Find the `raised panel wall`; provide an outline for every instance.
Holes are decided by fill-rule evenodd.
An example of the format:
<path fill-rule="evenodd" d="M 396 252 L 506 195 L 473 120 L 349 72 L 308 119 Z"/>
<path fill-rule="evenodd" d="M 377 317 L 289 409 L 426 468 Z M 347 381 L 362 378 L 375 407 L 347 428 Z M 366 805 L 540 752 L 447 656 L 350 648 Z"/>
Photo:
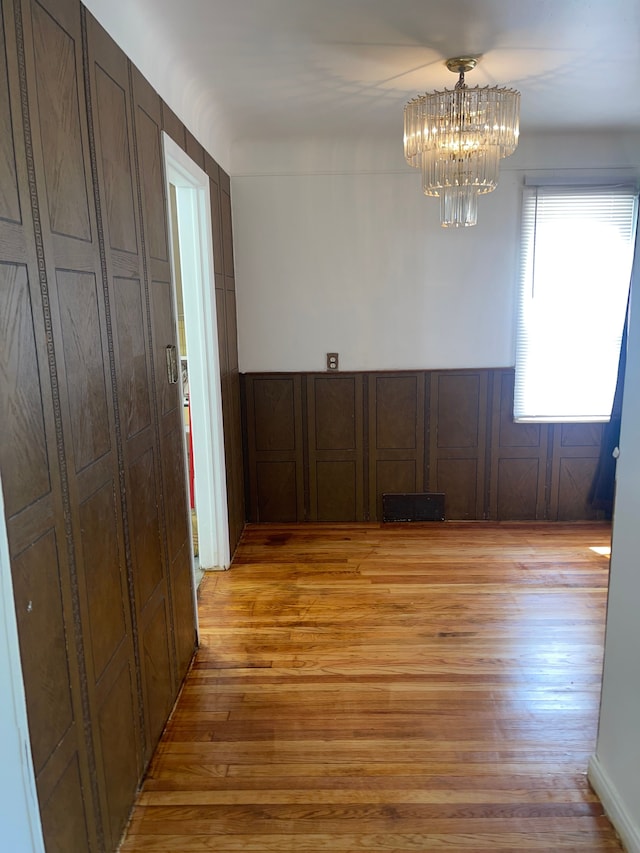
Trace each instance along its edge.
<path fill-rule="evenodd" d="M 34 146 L 39 145 L 30 123 L 24 124 L 29 115 L 28 78 L 33 95 L 33 52 L 25 50 L 25 27 L 28 45 L 30 7 L 2 2 L 2 65 L 5 75 L 0 112 L 2 148 L 9 160 L 2 167 L 0 238 L 2 253 L 0 260 L 0 366 L 0 452 L 16 610 L 22 660 L 30 663 L 23 672 L 38 793 L 48 850 L 98 849 L 96 769 L 92 745 L 82 722 L 88 696 L 83 684 L 86 680 L 79 653 L 82 640 L 74 617 L 76 609 L 74 552 L 69 547 L 69 489 L 62 475 L 62 404 L 53 347 L 54 325 L 49 294 L 40 208 L 38 204 Z"/>
<path fill-rule="evenodd" d="M 67 652 L 67 629 L 65 624 L 60 563 L 58 559 L 58 543 L 54 530 L 49 530 L 38 541 L 13 559 L 13 583 L 22 654 L 34 663 L 25 675 L 25 688 L 31 713 L 47 721 L 49 725 L 38 727 L 32 738 L 32 755 L 36 774 L 40 773 L 75 722 Z M 47 638 L 47 643 L 41 643 L 42 636 Z"/>
<path fill-rule="evenodd" d="M 15 99 L 16 91 L 11 92 L 7 66 L 7 44 L 5 40 L 5 14 L 3 9 L 0 16 L 0 31 L 2 46 L 2 52 L 0 58 L 0 125 L 4 131 L 0 135 L 0 219 L 18 224 L 22 224 L 22 215 L 18 185 L 18 160 L 14 143 L 14 125 L 12 112 L 15 108 Z M 10 26 L 12 22 L 12 16 L 10 16 Z"/>
<path fill-rule="evenodd" d="M 127 711 L 138 702 L 136 683 L 130 682 L 128 697 L 117 696 L 117 713 L 104 716 L 105 704 L 113 705 L 112 691 L 115 675 L 124 665 L 135 671 L 135 652 L 130 610 L 123 596 L 127 588 L 124 540 L 118 478 L 118 464 L 107 323 L 95 206 L 89 203 L 89 189 L 93 184 L 85 97 L 81 10 L 74 3 L 25 0 L 23 10 L 27 86 L 35 97 L 29 98 L 29 118 L 34 137 L 35 180 L 40 208 L 44 268 L 52 315 L 52 328 L 65 459 L 63 482 L 68 491 L 67 530 L 74 543 L 70 554 L 79 624 L 74 629 L 82 635 L 81 679 L 85 717 L 94 720 L 104 717 L 104 726 L 91 726 L 90 754 L 95 765 L 94 787 L 101 817 L 97 837 L 108 847 L 116 843 L 127 819 L 127 809 L 113 810 L 112 786 L 135 788 L 142 763 L 137 718 Z M 124 729 L 133 763 L 120 765 L 110 778 L 107 764 L 113 743 L 122 739 Z"/>
<path fill-rule="evenodd" d="M 423 373 L 409 374 L 375 374 L 368 377 L 368 390 L 369 504 L 369 518 L 382 518 L 382 494 L 389 492 L 411 493 L 424 491 L 424 452 L 425 378 Z"/>
<path fill-rule="evenodd" d="M 309 457 L 309 494 L 310 500 L 309 519 L 319 521 L 347 521 L 364 519 L 364 494 L 363 433 L 364 412 L 363 407 L 363 377 L 359 375 L 328 377 L 324 375 L 308 376 L 306 387 L 306 397 L 309 416 L 307 420 L 308 428 L 307 444 Z"/>
<path fill-rule="evenodd" d="M 181 418 L 177 389 L 166 382 L 165 347 L 175 339 L 160 133 L 166 116 L 192 155 L 211 175 L 216 272 L 221 294 L 220 339 L 225 419 L 231 545 L 234 550 L 244 523 L 242 448 L 229 179 L 163 104 L 125 56 L 77 0 L 0 0 L 0 435 L 0 461 L 31 742 L 46 851 L 108 853 L 116 849 L 142 775 L 169 714 L 196 643 Z"/>
<path fill-rule="evenodd" d="M 552 470 L 550 490 L 551 515 L 561 521 L 570 521 L 596 518 L 596 513 L 587 503 L 587 497 L 597 466 L 603 428 L 601 424 L 557 424 L 553 426 L 552 451 Z"/>
<path fill-rule="evenodd" d="M 518 424 L 513 422 L 513 369 L 340 374 L 247 374 L 243 376 L 243 401 L 247 451 L 247 504 L 251 521 L 353 521 L 382 519 L 382 494 L 391 493 L 444 492 L 446 518 L 450 520 L 577 520 L 597 517 L 586 502 L 599 451 L 602 429 L 598 424 Z"/>
<path fill-rule="evenodd" d="M 514 374 L 512 370 L 493 371 L 492 382 L 493 404 L 489 490 L 489 517 L 499 520 L 533 520 L 548 517 L 547 506 L 548 439 L 550 427 L 546 424 L 514 423 L 513 412 Z"/>
<path fill-rule="evenodd" d="M 445 493 L 445 516 L 454 519 L 473 519 L 485 517 L 485 462 L 487 431 L 487 398 L 488 376 L 487 371 L 461 372 L 435 372 L 431 374 L 430 419 L 430 466 L 429 491 Z"/>
<path fill-rule="evenodd" d="M 0 460 L 4 477 L 14 485 L 5 498 L 7 516 L 11 516 L 49 491 L 50 485 L 44 418 L 36 342 L 29 285 L 29 273 L 26 265 L 1 263 L 0 268 L 0 339 L 2 346 L 0 397 L 0 410 L 6 413 L 5 429 L 0 446 Z"/>
<path fill-rule="evenodd" d="M 246 387 L 247 424 L 260 424 L 259 436 L 255 430 L 248 444 L 249 466 L 248 502 L 252 519 L 261 520 L 293 521 L 305 515 L 305 504 L 302 407 L 302 382 L 299 376 L 272 377 L 266 376 L 257 379 Z"/>
<path fill-rule="evenodd" d="M 85 24 L 92 140 L 95 151 L 96 204 L 99 223 L 105 295 L 111 310 L 113 378 L 117 408 L 116 428 L 121 466 L 119 484 L 128 537 L 126 550 L 127 580 L 136 631 L 136 674 L 141 708 L 135 712 L 144 722 L 140 735 L 141 767 L 146 764 L 160 733 L 155 719 L 160 708 L 164 712 L 175 694 L 177 678 L 173 648 L 161 639 L 158 649 L 149 652 L 148 624 L 159 607 L 166 617 L 166 631 L 172 635 L 172 618 L 169 600 L 168 565 L 161 515 L 163 492 L 158 463 L 161 453 L 154 403 L 157 393 L 153 380 L 153 341 L 149 305 L 149 275 L 143 252 L 145 224 L 134 158 L 135 151 L 133 109 L 128 60 L 89 15 Z M 164 693 L 149 690 L 150 665 L 162 672 Z M 124 690 L 130 679 L 121 675 L 131 669 L 120 669 L 117 689 Z M 130 792 L 129 784 L 122 787 Z"/>

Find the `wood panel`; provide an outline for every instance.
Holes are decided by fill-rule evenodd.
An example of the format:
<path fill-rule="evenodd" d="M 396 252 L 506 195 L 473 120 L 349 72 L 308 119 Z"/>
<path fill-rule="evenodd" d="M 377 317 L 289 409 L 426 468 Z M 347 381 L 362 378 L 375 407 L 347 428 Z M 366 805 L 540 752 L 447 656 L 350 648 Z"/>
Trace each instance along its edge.
<path fill-rule="evenodd" d="M 57 270 L 57 292 L 60 316 L 62 351 L 68 386 L 71 426 L 76 472 L 81 471 L 113 449 L 110 431 L 106 383 L 103 361 L 105 343 L 102 336 L 96 277 L 92 273 L 76 271 Z"/>
<path fill-rule="evenodd" d="M 383 493 L 444 492 L 447 520 L 590 520 L 597 515 L 585 504 L 601 440 L 601 424 L 518 424 L 513 421 L 514 369 L 491 370 L 396 372 L 351 374 L 250 374 L 244 385 L 259 389 L 257 400 L 243 399 L 248 438 L 247 484 L 258 482 L 256 448 L 265 453 L 283 452 L 283 459 L 292 460 L 297 420 L 290 390 L 298 379 L 306 391 L 301 396 L 299 421 L 305 425 L 307 441 L 302 460 L 302 482 L 307 491 L 308 520 L 382 519 L 381 497 Z M 289 468 L 279 473 L 273 496 L 268 491 L 275 468 L 261 470 L 262 521 L 290 520 L 300 492 L 300 471 Z M 362 433 L 358 424 L 359 396 L 351 391 L 362 383 L 363 406 Z M 358 489 L 363 479 L 365 501 L 361 509 Z M 322 510 L 321 503 L 328 501 L 336 505 Z M 250 520 L 257 520 L 254 510 L 250 510 Z M 318 465 L 329 461 L 346 464 Z M 317 394 L 316 388 L 330 389 Z"/>
<path fill-rule="evenodd" d="M 108 302 L 103 286 L 101 256 L 93 194 L 93 176 L 86 111 L 81 8 L 71 0 L 27 0 L 23 3 L 27 84 L 31 91 L 29 118 L 34 135 L 35 178 L 41 204 L 43 249 L 51 309 L 64 451 L 64 479 L 69 497 L 67 522 L 73 543 L 72 563 L 77 591 L 76 603 L 83 651 L 82 672 L 85 726 L 91 734 L 95 768 L 94 784 L 101 817 L 100 833 L 107 848 L 116 845 L 128 815 L 128 806 L 114 796 L 114 790 L 135 790 L 142 767 L 138 714 L 129 710 L 137 707 L 139 685 L 134 677 L 127 682 L 127 693 L 113 692 L 117 673 L 126 668 L 136 673 L 136 653 L 127 592 L 128 587 L 116 436 L 118 414 L 114 399 L 111 342 L 108 333 Z M 130 760 L 112 767 L 108 764 L 116 743 L 129 752 Z"/>
<path fill-rule="evenodd" d="M 40 147 L 48 153 L 43 159 L 44 182 L 46 186 L 45 201 L 48 208 L 49 224 L 52 233 L 87 241 L 92 240 L 86 170 L 77 167 L 84 159 L 77 60 L 79 47 L 77 34 L 66 30 L 49 10 L 39 3 L 34 2 L 29 6 L 32 18 L 32 41 L 36 79 L 35 93 L 37 100 Z M 79 21 L 79 9 L 75 9 L 76 15 Z"/>
<path fill-rule="evenodd" d="M 285 521 L 304 520 L 305 516 L 302 404 L 302 385 L 300 376 L 277 374 L 255 377 L 247 376 L 245 388 L 246 398 L 247 448 L 249 463 L 249 484 L 248 503 L 250 517 L 260 521 L 278 520 Z"/>
<path fill-rule="evenodd" d="M 298 498 L 300 487 L 296 462 L 291 460 L 283 459 L 279 461 L 259 461 L 256 466 L 255 473 L 255 495 L 256 515 L 258 520 L 279 521 L 295 519 L 299 516 L 301 509 Z"/>
<path fill-rule="evenodd" d="M 275 378 L 273 379 L 258 380 L 253 383 L 253 404 L 255 419 L 260 425 L 260 431 L 256 435 L 255 446 L 256 452 L 296 451 L 296 406 L 297 400 L 295 380 L 288 378 Z"/>
<path fill-rule="evenodd" d="M 221 285 L 215 288 L 216 312 L 216 318 L 218 338 L 218 351 L 221 375 L 223 381 L 229 374 L 229 355 L 227 343 L 226 318 L 226 293 L 222 286 L 223 279 L 222 276 L 217 276 L 215 281 Z M 225 395 L 223 395 L 223 409 L 224 407 L 224 401 Z"/>
<path fill-rule="evenodd" d="M 225 452 L 227 476 L 230 546 L 230 550 L 232 554 L 237 546 L 244 528 L 246 515 L 245 508 L 244 469 L 243 449 L 241 393 L 239 372 L 236 370 L 229 373 L 225 384 L 227 401 L 226 405 L 227 417 L 225 423 Z M 235 326 L 235 315 L 233 321 Z"/>
<path fill-rule="evenodd" d="M 356 461 L 342 461 L 319 459 L 311 470 L 311 479 L 312 499 L 311 516 L 313 517 L 313 500 L 316 505 L 316 519 L 321 522 L 350 520 L 354 518 L 361 519 L 363 515 L 361 482 Z"/>
<path fill-rule="evenodd" d="M 184 572 L 185 559 L 190 566 L 190 529 L 188 517 L 189 510 L 185 467 L 182 402 L 178 384 L 169 384 L 166 371 L 166 346 L 178 346 L 174 310 L 174 300 L 169 255 L 164 173 L 161 144 L 162 106 L 159 97 L 138 71 L 132 67 L 131 72 L 135 162 L 142 235 L 142 258 L 150 325 L 151 367 L 156 436 L 158 442 L 161 480 L 160 499 L 165 546 L 167 550 L 168 588 L 173 630 L 172 635 L 176 690 L 184 677 L 196 645 L 193 580 L 191 571 Z M 180 605 L 186 601 L 190 602 L 189 608 Z"/>
<path fill-rule="evenodd" d="M 106 232 L 109 239 L 108 246 L 112 250 L 138 254 L 138 226 L 135 204 L 135 189 L 131 157 L 131 144 L 128 115 L 129 110 L 126 80 L 122 79 L 122 72 L 126 67 L 126 61 L 118 56 L 118 51 L 108 43 L 104 36 L 96 32 L 94 23 L 90 23 L 90 50 L 104 52 L 103 65 L 94 59 L 92 79 L 95 87 L 93 104 L 95 111 L 95 137 L 99 140 Z M 113 74 L 120 78 L 115 80 Z"/>
<path fill-rule="evenodd" d="M 190 543 L 185 541 L 173 561 L 172 570 L 173 598 L 172 597 L 174 640 L 177 658 L 177 669 L 181 676 L 181 682 L 189 668 L 194 653 L 195 635 L 193 622 L 195 598 L 192 585 L 192 569 L 190 553 Z"/>
<path fill-rule="evenodd" d="M 352 851 L 551 852 L 595 853 L 622 849 L 584 774 L 596 740 L 609 561 L 588 548 L 610 544 L 609 525 L 454 524 L 255 525 L 247 528 L 231 571 L 206 578 L 200 593 L 200 624 L 204 641 L 134 810 L 122 851 Z"/>
<path fill-rule="evenodd" d="M 18 182 L 18 171 L 14 133 L 16 129 L 14 122 L 15 101 L 16 93 L 15 89 L 11 92 L 8 69 L 7 47 L 5 41 L 5 24 L 4 11 L 0 18 L 0 32 L 2 47 L 2 54 L 0 58 L 0 125 L 3 131 L 0 135 L 0 220 L 17 224 L 22 224 L 22 215 Z"/>
<path fill-rule="evenodd" d="M 237 329 L 235 320 L 237 312 L 235 290 L 230 287 L 225 291 L 225 306 L 226 334 L 227 364 L 229 372 L 237 376 L 238 372 L 238 352 Z M 225 279 L 228 283 L 229 278 Z"/>
<path fill-rule="evenodd" d="M 29 273 L 26 265 L 2 263 L 0 267 L 0 344 L 2 351 L 0 374 L 0 411 L 5 414 L 3 436 L 0 446 L 0 460 L 4 481 L 12 485 L 5 496 L 6 513 L 10 517 L 49 492 L 50 480 L 36 340 L 33 318 L 33 310 L 29 288 Z"/>
<path fill-rule="evenodd" d="M 212 226 L 212 236 L 213 244 L 215 283 L 216 289 L 224 289 L 225 281 L 223 238 L 220 179 L 221 169 L 211 157 L 205 156 L 205 170 L 210 179 L 210 199 Z"/>
<path fill-rule="evenodd" d="M 157 467 L 154 456 L 154 446 L 144 450 L 139 457 L 130 460 L 128 468 L 128 492 L 130 499 L 130 515 L 131 535 L 133 546 L 133 561 L 136 590 L 136 599 L 139 611 L 138 620 L 144 621 L 143 611 L 160 584 L 165 580 L 165 559 L 162 546 L 156 486 L 157 478 Z M 166 599 L 166 589 L 162 588 L 161 597 Z M 171 661 L 167 657 L 166 665 Z"/>
<path fill-rule="evenodd" d="M 138 781 L 167 717 L 195 646 L 194 601 L 189 550 L 181 414 L 176 390 L 165 381 L 164 346 L 175 341 L 160 127 L 167 120 L 202 166 L 209 156 L 162 105 L 159 98 L 77 0 L 1 0 L 0 7 L 0 322 L 0 453 L 20 641 L 37 786 L 47 851 L 108 851 L 116 849 Z M 235 481 L 233 528 L 236 542 L 244 523 L 237 346 L 229 177 L 214 168 L 218 186 L 220 272 L 224 302 L 223 323 L 231 436 L 228 453 Z"/>
<path fill-rule="evenodd" d="M 15 604 L 23 659 L 34 662 L 25 672 L 24 682 L 31 719 L 46 719 L 48 724 L 34 728 L 31 740 L 32 757 L 36 774 L 40 774 L 58 747 L 75 724 L 72 691 L 66 647 L 68 634 L 65 622 L 61 570 L 57 538 L 54 530 L 49 530 L 36 542 L 24 551 L 14 557 L 12 566 Z M 47 642 L 40 642 L 44 636 Z"/>
<path fill-rule="evenodd" d="M 108 481 L 80 504 L 80 541 L 84 558 L 90 645 L 96 682 L 102 678 L 108 665 L 126 638 L 128 627 L 126 589 L 120 567 L 114 482 Z"/>
<path fill-rule="evenodd" d="M 308 414 L 307 418 L 310 506 L 309 519 L 319 521 L 344 521 L 364 519 L 364 422 L 363 379 L 362 375 L 309 375 L 307 382 L 306 394 Z"/>
<path fill-rule="evenodd" d="M 162 730 L 161 714 L 167 715 L 176 691 L 175 654 L 167 640 L 172 634 L 168 561 L 162 514 L 164 499 L 159 431 L 154 403 L 154 374 L 152 329 L 149 288 L 142 247 L 143 233 L 139 185 L 134 159 L 135 148 L 128 60 L 93 18 L 87 15 L 86 38 L 92 142 L 95 153 L 94 167 L 97 186 L 97 207 L 102 245 L 103 277 L 111 311 L 111 332 L 113 340 L 113 365 L 119 417 L 118 439 L 121 462 L 120 489 L 126 524 L 128 585 L 135 621 L 136 659 L 139 682 L 139 702 L 133 715 L 143 720 L 140 773 L 149 759 Z M 164 632 L 159 630 L 155 622 L 158 612 L 165 616 Z M 129 682 L 119 679 L 120 690 Z"/>
<path fill-rule="evenodd" d="M 160 100 L 140 74 L 134 68 L 134 92 L 136 100 L 135 125 L 136 129 L 136 151 L 139 158 L 141 195 L 147 247 L 150 258 L 165 262 L 169 260 L 167 224 L 165 212 L 164 185 L 160 135 L 161 121 Z"/>
<path fill-rule="evenodd" d="M 498 520 L 544 520 L 547 515 L 547 461 L 549 426 L 545 424 L 514 423 L 513 412 L 514 374 L 512 370 L 494 371 L 492 379 L 493 392 L 490 481 L 489 517 Z"/>
<path fill-rule="evenodd" d="M 169 663 L 171 656 L 171 616 L 166 596 L 155 596 L 145 620 L 144 630 L 141 640 L 141 653 L 144 659 L 143 666 L 145 682 L 147 723 L 150 739 L 154 746 L 162 731 L 171 710 L 174 698 L 172 669 Z"/>
<path fill-rule="evenodd" d="M 47 853 L 63 853 L 78 849 L 78 843 L 91 843 L 86 840 L 91 837 L 91 831 L 88 825 L 82 797 L 82 777 L 77 755 L 74 755 L 64 769 L 57 785 L 48 798 L 40 797 L 40 815 Z"/>
<path fill-rule="evenodd" d="M 222 247 L 225 281 L 225 289 L 234 289 L 234 278 L 235 274 L 233 248 L 233 240 L 231 206 L 230 187 L 230 180 L 228 175 L 222 170 L 220 170 L 220 219 L 222 235 Z"/>
<path fill-rule="evenodd" d="M 188 155 L 200 168 L 204 170 L 205 163 L 204 150 L 202 146 L 190 131 L 186 129 L 185 134 L 185 151 Z"/>
<path fill-rule="evenodd" d="M 129 817 L 132 800 L 135 796 L 139 777 L 139 761 L 132 736 L 131 723 L 139 718 L 135 695 L 135 677 L 133 660 L 125 660 L 117 673 L 94 722 L 96 728 L 105 747 L 103 760 L 104 768 L 106 801 L 108 806 L 106 814 L 109 849 L 116 849 L 124 829 L 121 816 Z"/>
<path fill-rule="evenodd" d="M 82 662 L 82 638 L 75 615 L 79 604 L 75 586 L 76 568 L 70 533 L 70 503 L 68 483 L 64 477 L 64 440 L 58 372 L 54 346 L 54 329 L 42 224 L 46 212 L 41 211 L 34 162 L 39 142 L 38 126 L 33 127 L 28 103 L 34 96 L 30 7 L 3 1 L 0 7 L 2 90 L 0 97 L 0 187 L 0 434 L 0 452 L 15 603 L 34 766 L 43 827 L 48 850 L 98 850 L 100 833 L 94 746 L 83 723 L 87 700 L 86 675 Z"/>
<path fill-rule="evenodd" d="M 487 513 L 485 502 L 485 458 L 487 446 L 487 399 L 488 377 L 487 371 L 435 371 L 431 375 L 430 418 L 430 468 L 429 491 L 445 492 L 445 514 L 448 519 L 483 519 Z"/>
<path fill-rule="evenodd" d="M 181 149 L 186 151 L 186 140 L 185 135 L 186 131 L 184 125 L 172 110 L 163 102 L 162 105 L 162 128 Z"/>
<path fill-rule="evenodd" d="M 149 391 L 148 336 L 145 332 L 146 322 L 144 300 L 146 301 L 140 277 L 126 278 L 119 276 L 113 276 L 112 281 L 115 332 L 114 336 L 117 342 L 117 370 L 121 411 L 125 439 L 129 439 L 152 427 L 151 406 Z M 151 435 L 147 441 L 152 441 Z"/>
<path fill-rule="evenodd" d="M 369 503 L 369 518 L 382 519 L 382 495 L 387 492 L 424 492 L 425 373 L 399 374 L 373 374 L 369 376 L 368 391 Z"/>
<path fill-rule="evenodd" d="M 498 459 L 494 469 L 496 486 L 495 497 L 495 506 L 491 515 L 499 520 L 533 520 L 543 517 L 537 493 L 537 485 L 544 482 L 544 462 L 535 457 L 515 458 L 507 456 Z"/>
<path fill-rule="evenodd" d="M 587 501 L 590 488 L 597 466 L 603 429 L 602 424 L 588 424 L 558 424 L 553 426 L 552 455 L 552 465 L 549 515 L 552 520 L 567 521 L 597 518 L 598 513 L 588 505 Z"/>
<path fill-rule="evenodd" d="M 432 469 L 435 473 L 431 490 L 444 493 L 445 497 L 445 517 L 449 519 L 476 519 L 483 516 L 482 501 L 480 464 L 478 459 L 465 457 L 459 458 L 445 456 L 437 459 Z"/>

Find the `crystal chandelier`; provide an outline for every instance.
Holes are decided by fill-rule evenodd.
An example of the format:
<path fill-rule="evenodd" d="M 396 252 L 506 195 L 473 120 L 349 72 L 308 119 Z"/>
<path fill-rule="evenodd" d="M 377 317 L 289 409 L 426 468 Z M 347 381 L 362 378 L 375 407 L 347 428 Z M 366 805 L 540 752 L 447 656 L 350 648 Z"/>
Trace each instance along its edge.
<path fill-rule="evenodd" d="M 407 163 L 422 170 L 422 185 L 425 195 L 440 197 L 440 218 L 442 227 L 473 226 L 477 221 L 477 196 L 495 190 L 498 180 L 498 160 L 512 154 L 518 144 L 520 93 L 514 89 L 493 87 L 467 87 L 463 76 L 477 65 L 477 59 L 470 57 L 459 57 L 446 60 L 447 69 L 460 75 L 454 89 L 424 94 L 409 101 L 404 108 L 404 150 Z"/>

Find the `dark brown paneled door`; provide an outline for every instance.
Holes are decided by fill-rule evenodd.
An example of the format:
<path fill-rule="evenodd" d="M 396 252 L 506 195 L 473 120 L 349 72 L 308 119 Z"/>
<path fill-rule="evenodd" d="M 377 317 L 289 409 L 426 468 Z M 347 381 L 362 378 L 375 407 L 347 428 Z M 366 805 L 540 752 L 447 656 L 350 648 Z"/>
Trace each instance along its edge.
<path fill-rule="evenodd" d="M 77 553 L 71 538 L 71 487 L 64 466 L 66 444 L 74 445 L 63 424 L 63 410 L 67 405 L 66 388 L 61 387 L 58 360 L 64 365 L 61 316 L 68 327 L 74 322 L 68 311 L 69 289 L 78 285 L 85 298 L 91 293 L 90 274 L 77 269 L 64 278 L 60 292 L 49 290 L 50 269 L 45 262 L 44 227 L 50 233 L 49 210 L 41 207 L 42 173 L 36 182 L 35 147 L 42 148 L 41 134 L 50 130 L 31 123 L 32 106 L 37 97 L 33 36 L 54 25 L 41 7 L 34 9 L 35 27 L 31 23 L 32 8 L 2 0 L 2 59 L 0 69 L 0 306 L 0 453 L 15 602 L 34 765 L 42 823 L 48 851 L 98 850 L 101 833 L 94 749 L 83 722 L 88 701 L 88 682 L 79 623 L 81 598 L 77 578 Z M 76 424 L 75 442 L 89 477 L 94 466 L 90 462 L 101 439 L 90 431 L 94 412 L 88 411 L 86 424 Z M 59 30 L 64 47 L 58 61 L 69 61 L 65 84 L 76 75 L 69 35 Z M 53 220 L 60 232 L 68 228 L 72 217 L 69 211 L 53 210 Z M 66 338 L 71 369 L 87 339 L 82 335 L 74 350 Z M 48 177 L 62 180 L 65 164 L 56 162 Z M 108 506 L 109 496 L 97 485 L 94 500 Z M 81 230 L 87 227 L 86 206 L 74 223 Z M 21 39 L 27 29 L 30 48 L 27 56 Z M 99 667 L 104 661 L 104 647 L 95 649 Z M 101 319 L 94 298 L 93 317 L 99 328 Z M 72 110 L 66 113 L 70 127 L 79 117 Z M 85 384 L 76 391 L 83 396 L 91 392 Z M 75 457 L 70 457 L 71 477 L 75 477 Z M 99 396 L 90 395 L 92 404 L 99 406 Z"/>
<path fill-rule="evenodd" d="M 47 853 L 115 851 L 130 810 L 140 777 L 167 716 L 194 649 L 195 637 L 181 417 L 177 387 L 167 384 L 163 350 L 175 340 L 169 270 L 157 97 L 136 74 L 132 85 L 127 61 L 84 14 L 78 0 L 0 0 L 3 56 L 0 65 L 0 459 L 29 728 Z"/>
<path fill-rule="evenodd" d="M 78 644 L 83 723 L 89 734 L 88 741 L 98 832 L 108 850 L 118 842 L 142 768 L 139 717 L 139 679 L 129 603 L 119 471 L 112 346 L 108 326 L 85 105 L 81 13 L 76 0 L 23 0 L 21 11 L 24 46 L 24 80 L 33 159 L 32 181 L 36 192 L 40 228 L 36 230 L 36 248 L 41 252 L 40 279 L 46 288 L 55 371 L 56 428 L 73 607 L 73 627 Z M 28 702 L 31 731 L 36 734 L 48 725 L 40 707 Z M 47 845 L 56 847 L 58 828 L 45 826 Z M 38 639 L 44 646 L 46 634 Z"/>
<path fill-rule="evenodd" d="M 87 59 L 91 121 L 89 126 L 97 183 L 97 212 L 102 240 L 106 288 L 111 314 L 119 440 L 122 458 L 122 500 L 130 539 L 129 558 L 138 641 L 144 723 L 143 738 L 145 762 L 149 759 L 172 706 L 176 684 L 175 655 L 172 648 L 170 584 L 160 505 L 162 490 L 159 441 L 155 411 L 155 397 L 151 379 L 153 375 L 151 320 L 143 250 L 138 185 L 134 156 L 132 105 L 127 58 L 91 16 L 87 16 Z"/>
<path fill-rule="evenodd" d="M 161 133 L 162 122 L 160 98 L 138 72 L 132 69 L 133 119 L 143 235 L 143 258 L 147 288 L 150 324 L 153 346 L 151 363 L 153 395 L 161 466 L 161 511 L 165 530 L 176 666 L 176 689 L 186 673 L 195 648 L 195 624 L 192 567 L 187 488 L 185 472 L 183 405 L 179 385 L 167 383 L 166 344 L 177 346 L 176 324 L 171 266 Z"/>

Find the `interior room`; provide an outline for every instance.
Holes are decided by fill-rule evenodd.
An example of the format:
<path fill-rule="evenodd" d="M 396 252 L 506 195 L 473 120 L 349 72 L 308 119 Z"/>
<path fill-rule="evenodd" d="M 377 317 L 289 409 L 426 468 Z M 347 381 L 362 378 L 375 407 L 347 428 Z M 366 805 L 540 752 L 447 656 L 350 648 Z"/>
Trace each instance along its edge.
<path fill-rule="evenodd" d="M 416 531 L 495 530 L 599 533 L 592 565 L 608 569 L 608 590 L 594 580 L 603 661 L 597 730 L 583 767 L 591 811 L 602 808 L 625 850 L 640 852 L 640 717 L 639 628 L 640 313 L 634 303 L 639 261 L 634 254 L 640 174 L 640 10 L 635 0 L 521 0 L 322 0 L 2 0 L 0 211 L 0 574 L 3 592 L 0 679 L 5 697 L 0 723 L 6 758 L 0 771 L 3 836 L 18 851 L 116 851 L 184 683 L 197 669 L 197 646 L 214 643 L 215 606 L 236 566 L 247 565 L 254 546 L 286 556 L 290 537 L 316 536 L 351 529 L 381 537 L 380 554 Z M 557 235 L 550 265 L 556 271 L 534 351 L 528 320 L 544 295 L 543 241 L 556 203 L 570 204 L 587 199 L 589 225 Z M 472 142 L 456 143 L 442 155 L 444 135 L 491 108 Z M 535 359 L 543 365 L 533 398 L 523 380 Z M 584 329 L 581 354 L 569 340 L 567 316 Z M 397 849 L 380 832 L 376 846 L 360 837 L 358 849 Z M 609 316 L 614 334 L 606 358 L 599 353 Z M 594 498 L 594 485 L 605 468 L 608 492 Z"/>

